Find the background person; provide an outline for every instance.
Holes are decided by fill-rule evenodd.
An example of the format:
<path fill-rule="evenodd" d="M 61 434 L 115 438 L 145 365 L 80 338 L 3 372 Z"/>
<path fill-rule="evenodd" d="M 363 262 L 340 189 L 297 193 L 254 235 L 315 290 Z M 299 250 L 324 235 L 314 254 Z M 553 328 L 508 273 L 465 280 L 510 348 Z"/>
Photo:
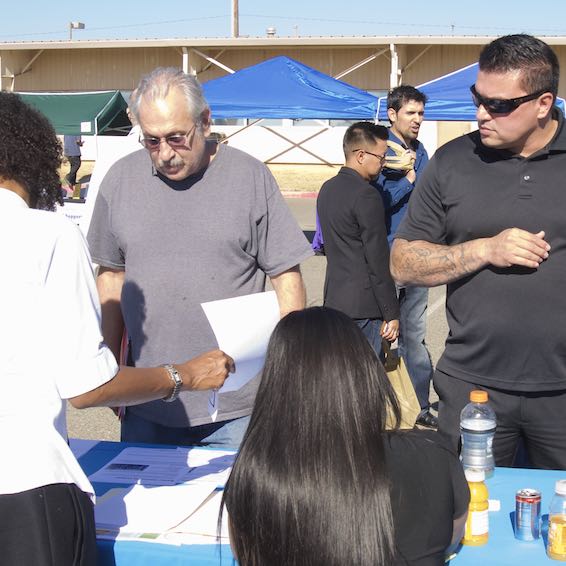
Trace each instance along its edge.
<path fill-rule="evenodd" d="M 78 171 L 81 165 L 81 147 L 83 146 L 83 142 L 81 136 L 68 135 L 64 135 L 64 154 L 69 163 L 70 169 L 69 173 L 65 177 L 68 184 L 71 190 L 74 190 L 76 184 Z"/>
<path fill-rule="evenodd" d="M 471 89 L 477 112 L 479 130 L 459 138 L 438 149 L 418 183 L 392 248 L 392 271 L 399 284 L 434 285 L 447 284 L 447 316 L 450 333 L 433 379 L 439 398 L 439 430 L 450 436 L 455 447 L 459 437 L 459 414 L 473 389 L 485 389 L 498 418 L 493 448 L 497 466 L 512 466 L 520 437 L 524 439 L 532 466 L 566 470 L 566 327 L 562 321 L 566 306 L 566 244 L 565 206 L 566 130 L 562 113 L 553 107 L 560 79 L 557 56 L 545 42 L 531 36 L 522 34 L 501 37 L 488 44 L 480 53 L 478 78 Z"/>
<path fill-rule="evenodd" d="M 128 104 L 141 129 L 144 148 L 123 158 L 110 169 L 101 185 L 88 235 L 93 260 L 100 265 L 98 288 L 102 305 L 103 337 L 117 356 L 125 325 L 131 341 L 133 364 L 145 366 L 162 363 L 163 356 L 176 361 L 214 347 L 217 341 L 200 303 L 264 291 L 268 276 L 278 297 L 281 314 L 305 307 L 305 291 L 298 264 L 312 255 L 310 246 L 287 207 L 272 175 L 264 164 L 231 146 L 205 141 L 210 132 L 210 110 L 196 78 L 174 68 L 160 68 L 143 77 Z M 237 391 L 222 394 L 216 423 L 208 414 L 208 394 L 184 393 L 174 404 L 147 403 L 128 408 L 122 424 L 123 441 L 189 444 L 202 443 L 238 447 L 249 419 L 258 382 L 256 378 Z"/>
<path fill-rule="evenodd" d="M 327 265 L 324 289 L 324 305 L 340 310 L 352 318 L 362 330 L 375 350 L 379 354 L 382 348 L 382 338 L 392 341 L 397 338 L 399 330 L 399 308 L 394 283 L 389 270 L 389 247 L 387 241 L 383 204 L 379 194 L 369 182 L 377 178 L 382 167 L 387 149 L 387 129 L 369 122 L 359 122 L 352 125 L 346 130 L 343 140 L 345 163 L 336 176 L 324 183 L 317 198 L 317 212 L 324 241 L 324 251 L 327 258 Z"/>
<path fill-rule="evenodd" d="M 343 313 L 322 306 L 292 313 L 280 321 L 272 335 L 251 421 L 223 495 L 223 502 L 228 513 L 232 548 L 240 566 L 273 565 L 305 566 L 316 564 L 371 566 L 407 564 L 443 566 L 448 547 L 460 541 L 467 513 L 469 492 L 458 457 L 439 443 L 437 433 L 430 431 L 384 431 L 388 414 L 398 423 L 400 412 L 397 400 L 381 364 L 359 328 Z"/>
<path fill-rule="evenodd" d="M 408 161 L 403 160 L 407 167 L 399 168 L 388 164 L 387 160 L 375 184 L 383 197 L 385 212 L 388 244 L 392 245 L 395 232 L 406 212 L 412 192 L 417 181 L 428 162 L 428 154 L 422 143 L 417 138 L 424 118 L 426 95 L 411 85 L 403 85 L 390 90 L 387 99 L 387 112 L 390 124 L 388 141 L 398 144 L 406 150 Z M 428 297 L 428 288 L 423 286 L 405 286 L 398 289 L 400 314 L 399 353 L 404 359 L 421 408 L 417 421 L 419 425 L 434 428 L 438 426 L 437 418 L 430 412 L 429 394 L 433 371 L 432 360 L 425 341 Z M 387 153 L 388 158 L 397 155 L 392 148 L 388 148 Z"/>
<path fill-rule="evenodd" d="M 177 390 L 170 371 L 162 367 L 149 369 L 119 368 L 109 348 L 103 344 L 100 329 L 100 309 L 86 243 L 77 227 L 63 216 L 50 212 L 61 199 L 58 169 L 61 164 L 61 147 L 51 126 L 45 117 L 23 103 L 16 94 L 0 92 L 0 262 L 10 270 L 0 281 L 0 443 L 2 447 L 2 464 L 0 474 L 0 546 L 3 564 L 68 565 L 96 565 L 95 525 L 91 496 L 94 491 L 68 446 L 65 415 L 66 399 L 78 408 L 134 403 L 170 397 Z M 220 388 L 234 362 L 220 351 L 213 351 L 176 366 L 182 390 Z M 65 338 L 65 349 L 61 349 L 61 337 Z"/>

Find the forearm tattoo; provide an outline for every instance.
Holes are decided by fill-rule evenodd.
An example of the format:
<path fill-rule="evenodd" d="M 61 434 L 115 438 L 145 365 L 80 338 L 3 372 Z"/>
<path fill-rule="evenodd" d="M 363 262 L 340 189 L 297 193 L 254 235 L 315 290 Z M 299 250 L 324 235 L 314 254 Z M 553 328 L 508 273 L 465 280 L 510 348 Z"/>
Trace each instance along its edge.
<path fill-rule="evenodd" d="M 423 241 L 415 241 L 411 242 L 400 240 L 392 258 L 392 270 L 397 283 L 430 286 L 442 285 L 457 280 L 478 270 L 483 266 L 476 252 L 474 241 L 452 246 L 439 245 Z"/>

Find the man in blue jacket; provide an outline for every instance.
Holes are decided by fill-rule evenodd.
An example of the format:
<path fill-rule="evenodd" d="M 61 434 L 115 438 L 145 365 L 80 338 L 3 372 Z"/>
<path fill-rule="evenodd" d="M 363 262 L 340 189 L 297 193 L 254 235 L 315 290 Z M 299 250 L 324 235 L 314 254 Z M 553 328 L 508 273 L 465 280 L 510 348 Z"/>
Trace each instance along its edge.
<path fill-rule="evenodd" d="M 391 126 L 389 130 L 388 153 L 385 165 L 377 181 L 377 186 L 382 195 L 385 209 L 389 245 L 391 246 L 397 228 L 406 212 L 409 200 L 417 180 L 428 162 L 428 155 L 423 145 L 417 139 L 424 114 L 426 95 L 410 85 L 402 85 L 391 90 L 387 99 L 387 111 Z M 430 413 L 429 393 L 433 370 L 430 355 L 425 343 L 428 288 L 413 286 L 399 288 L 400 323 L 399 350 L 405 361 L 421 407 L 421 412 L 416 423 L 431 428 L 437 428 L 437 418 Z"/>

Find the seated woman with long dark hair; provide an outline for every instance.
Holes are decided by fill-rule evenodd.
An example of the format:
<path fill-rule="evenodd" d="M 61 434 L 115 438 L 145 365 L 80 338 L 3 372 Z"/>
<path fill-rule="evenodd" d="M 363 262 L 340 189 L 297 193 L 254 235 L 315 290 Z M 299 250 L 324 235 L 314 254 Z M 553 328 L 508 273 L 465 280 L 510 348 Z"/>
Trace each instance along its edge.
<path fill-rule="evenodd" d="M 318 307 L 291 313 L 281 320 L 272 335 L 251 421 L 223 496 L 223 502 L 228 512 L 232 547 L 240 566 L 333 566 L 442 565 L 451 546 L 457 545 L 462 536 L 470 493 L 458 458 L 437 440 L 436 433 L 429 431 L 398 431 L 399 404 L 382 366 L 358 327 L 346 315 L 331 309 Z M 387 416 L 396 425 L 393 431 L 385 431 Z"/>

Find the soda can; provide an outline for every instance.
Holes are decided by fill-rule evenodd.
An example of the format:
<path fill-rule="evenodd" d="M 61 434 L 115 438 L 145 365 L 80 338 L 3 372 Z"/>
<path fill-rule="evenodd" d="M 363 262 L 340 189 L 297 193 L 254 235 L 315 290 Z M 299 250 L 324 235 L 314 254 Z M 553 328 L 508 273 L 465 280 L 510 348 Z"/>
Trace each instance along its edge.
<path fill-rule="evenodd" d="M 541 528 L 541 491 L 530 488 L 521 489 L 516 492 L 516 505 L 514 521 L 514 532 L 516 539 L 524 541 L 531 541 L 539 539 Z"/>

